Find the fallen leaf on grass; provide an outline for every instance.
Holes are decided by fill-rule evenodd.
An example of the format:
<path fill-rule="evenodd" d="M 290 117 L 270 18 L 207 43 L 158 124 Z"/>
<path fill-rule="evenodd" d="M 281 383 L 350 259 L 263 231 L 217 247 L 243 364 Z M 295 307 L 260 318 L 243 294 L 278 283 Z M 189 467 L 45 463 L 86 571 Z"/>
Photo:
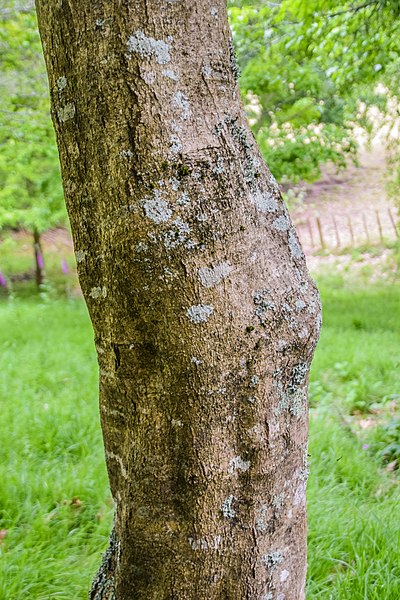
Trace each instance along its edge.
<path fill-rule="evenodd" d="M 375 423 L 373 419 L 363 419 L 359 420 L 359 426 L 364 430 L 369 428 L 373 426 Z"/>
<path fill-rule="evenodd" d="M 385 468 L 385 471 L 389 472 L 393 472 L 397 467 L 398 466 L 397 459 L 395 459 L 395 460 L 389 463 L 388 464 Z"/>

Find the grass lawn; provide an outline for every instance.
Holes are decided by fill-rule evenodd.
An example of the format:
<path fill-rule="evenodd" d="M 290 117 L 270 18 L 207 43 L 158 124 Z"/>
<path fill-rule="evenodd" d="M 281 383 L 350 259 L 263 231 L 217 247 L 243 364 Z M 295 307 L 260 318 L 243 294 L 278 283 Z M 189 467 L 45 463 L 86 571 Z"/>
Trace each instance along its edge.
<path fill-rule="evenodd" d="M 112 505 L 107 485 L 97 410 L 97 371 L 90 325 L 85 307 L 80 299 L 49 300 L 44 294 L 40 299 L 3 300 L 0 305 L 0 402 L 1 416 L 0 439 L 0 600 L 51 599 L 84 599 L 106 543 L 112 517 Z M 309 566 L 308 599 L 395 600 L 400 599 L 400 499 L 397 469 L 400 458 L 400 427 L 396 410 L 399 404 L 399 383 L 400 311 L 399 286 L 362 286 L 331 279 L 320 282 L 324 306 L 324 327 L 311 373 L 310 456 L 311 473 L 308 486 L 309 526 Z"/>
<path fill-rule="evenodd" d="M 1 357 L 0 406 L 1 413 L 0 444 L 0 529 L 8 530 L 0 548 L 0 600 L 16 600 L 57 598 L 68 600 L 86 598 L 90 580 L 98 565 L 99 557 L 109 531 L 112 509 L 107 487 L 97 406 L 97 370 L 90 324 L 83 302 L 79 300 L 44 302 L 20 301 L 0 305 L 0 337 Z"/>
<path fill-rule="evenodd" d="M 310 397 L 310 444 L 309 448 L 311 471 L 308 488 L 309 526 L 309 545 L 308 598 L 363 600 L 396 600 L 400 598 L 400 493 L 398 472 L 400 453 L 400 286 L 355 284 L 351 279 L 332 278 L 319 280 L 323 304 L 324 325 L 311 372 Z"/>

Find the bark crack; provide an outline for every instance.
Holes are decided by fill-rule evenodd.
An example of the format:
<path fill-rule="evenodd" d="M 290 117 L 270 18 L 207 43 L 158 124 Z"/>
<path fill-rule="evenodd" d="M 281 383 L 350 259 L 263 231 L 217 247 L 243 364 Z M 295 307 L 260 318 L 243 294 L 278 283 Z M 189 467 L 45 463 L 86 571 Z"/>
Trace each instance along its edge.
<path fill-rule="evenodd" d="M 113 347 L 114 352 L 115 356 L 115 370 L 116 372 L 119 368 L 121 363 L 121 357 L 120 350 L 118 344 L 114 344 Z"/>

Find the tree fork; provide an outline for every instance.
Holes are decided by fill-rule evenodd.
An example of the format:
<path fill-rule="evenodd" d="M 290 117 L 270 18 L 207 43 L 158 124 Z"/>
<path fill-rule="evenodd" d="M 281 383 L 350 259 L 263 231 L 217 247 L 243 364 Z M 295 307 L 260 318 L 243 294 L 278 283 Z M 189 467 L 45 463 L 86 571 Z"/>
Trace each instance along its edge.
<path fill-rule="evenodd" d="M 305 259 L 274 178 L 266 168 L 245 120 L 238 89 L 225 2 L 200 0 L 97 0 L 37 0 L 39 24 L 46 62 L 66 200 L 70 218 L 81 285 L 93 325 L 100 372 L 100 410 L 107 466 L 115 508 L 115 523 L 110 545 L 90 595 L 92 599 L 294 600 L 304 599 L 306 564 L 307 395 L 308 372 L 320 326 L 319 295 L 306 270 Z"/>

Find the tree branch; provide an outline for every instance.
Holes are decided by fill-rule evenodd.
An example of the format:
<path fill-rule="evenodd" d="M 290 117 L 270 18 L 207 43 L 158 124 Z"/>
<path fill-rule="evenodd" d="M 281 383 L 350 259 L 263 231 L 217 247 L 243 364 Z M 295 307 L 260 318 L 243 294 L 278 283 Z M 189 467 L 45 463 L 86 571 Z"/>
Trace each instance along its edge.
<path fill-rule="evenodd" d="M 363 4 L 351 7 L 345 10 L 334 13 L 331 13 L 327 15 L 330 19 L 331 18 L 352 12 L 353 13 L 359 12 L 359 11 L 369 7 L 370 6 L 376 5 L 380 3 L 380 0 L 370 0 L 367 2 L 363 3 Z"/>

